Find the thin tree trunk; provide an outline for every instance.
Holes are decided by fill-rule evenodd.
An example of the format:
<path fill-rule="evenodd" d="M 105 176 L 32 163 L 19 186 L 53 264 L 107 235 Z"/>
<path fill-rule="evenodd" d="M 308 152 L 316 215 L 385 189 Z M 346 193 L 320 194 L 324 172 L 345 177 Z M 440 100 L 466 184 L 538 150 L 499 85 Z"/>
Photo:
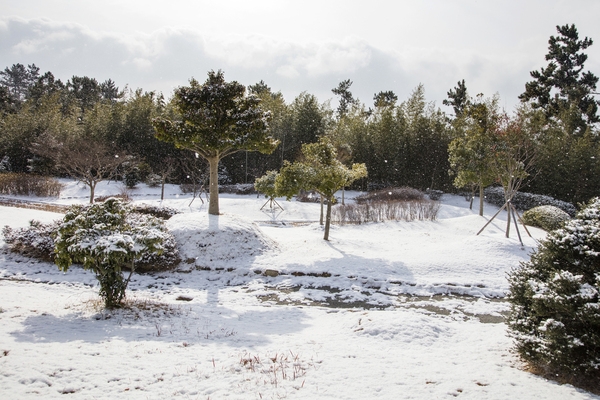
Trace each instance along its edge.
<path fill-rule="evenodd" d="M 323 225 L 324 212 L 323 204 L 324 206 L 324 199 L 323 195 L 320 195 L 320 225 Z"/>
<path fill-rule="evenodd" d="M 89 203 L 91 204 L 95 203 L 94 202 L 95 189 L 97 182 L 92 182 L 89 184 L 90 190 L 90 198 Z"/>
<path fill-rule="evenodd" d="M 219 196 L 218 173 L 219 157 L 212 157 L 207 159 L 209 163 L 210 172 L 209 173 L 209 206 L 208 213 L 212 215 L 219 215 Z"/>
<path fill-rule="evenodd" d="M 480 199 L 479 214 L 481 216 L 483 216 L 484 206 L 484 188 L 482 184 L 480 184 L 479 187 L 479 195 Z"/>
<path fill-rule="evenodd" d="M 332 199 L 328 199 L 327 206 L 326 216 L 325 229 L 324 236 L 324 240 L 328 241 L 329 239 L 329 235 L 331 220 Z"/>

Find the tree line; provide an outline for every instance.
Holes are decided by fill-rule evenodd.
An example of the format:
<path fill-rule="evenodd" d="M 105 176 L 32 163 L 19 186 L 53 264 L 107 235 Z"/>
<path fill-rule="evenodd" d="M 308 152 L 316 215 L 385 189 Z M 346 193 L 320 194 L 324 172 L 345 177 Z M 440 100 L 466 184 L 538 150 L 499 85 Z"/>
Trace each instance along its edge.
<path fill-rule="evenodd" d="M 444 104 L 452 107 L 453 113 L 446 113 L 426 99 L 424 85 L 418 85 L 407 99 L 401 102 L 392 90 L 375 93 L 369 105 L 362 102 L 351 93 L 352 80 L 344 80 L 331 90 L 338 101 L 336 110 L 305 91 L 290 102 L 262 81 L 246 87 L 236 83 L 241 96 L 269 115 L 265 120 L 274 149 L 270 152 L 260 153 L 247 149 L 219 157 L 216 172 L 221 183 L 252 183 L 266 173 L 303 159 L 303 145 L 317 143 L 324 137 L 334 146 L 337 160 L 346 165 L 365 164 L 369 175 L 354 182 L 354 187 L 363 190 L 395 186 L 452 191 L 455 187 L 471 190 L 502 182 L 498 171 L 510 166 L 500 166 L 501 155 L 517 160 L 511 171 L 519 176 L 519 188 L 573 202 L 587 201 L 600 191 L 600 149 L 598 141 L 598 102 L 595 98 L 598 78 L 583 67 L 587 57 L 583 51 L 593 43 L 587 37 L 581 41 L 574 25 L 557 26 L 558 35 L 550 38 L 546 67 L 531 73 L 532 80 L 526 83 L 519 107 L 512 113 L 501 110 L 497 95 L 470 95 L 463 79 L 449 91 Z M 201 149 L 157 139 L 156 120 L 181 121 L 182 110 L 175 96 L 168 100 L 154 91 L 119 89 L 111 79 L 100 83 L 95 78 L 74 76 L 64 84 L 50 72 L 42 73 L 36 65 L 15 64 L 0 71 L 0 171 L 67 176 L 86 174 L 91 191 L 98 179 L 110 177 L 134 182 L 151 178 L 157 182 L 202 184 L 209 181 L 208 162 Z M 208 81 L 202 84 L 192 79 L 189 85 L 178 89 L 203 87 L 210 82 L 210 72 Z M 79 160 L 95 159 L 95 164 L 79 166 Z"/>

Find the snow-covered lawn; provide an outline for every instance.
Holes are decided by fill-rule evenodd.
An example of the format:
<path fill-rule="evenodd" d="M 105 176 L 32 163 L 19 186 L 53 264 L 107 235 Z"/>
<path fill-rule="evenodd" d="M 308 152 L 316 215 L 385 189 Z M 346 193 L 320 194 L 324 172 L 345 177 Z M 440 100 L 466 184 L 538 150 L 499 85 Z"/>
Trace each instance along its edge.
<path fill-rule="evenodd" d="M 569 385 L 559 385 L 524 371 L 514 355 L 501 317 L 508 307 L 501 298 L 507 290 L 506 272 L 527 258 L 545 232 L 531 227 L 532 239 L 521 230 L 525 247 L 520 246 L 513 228 L 510 239 L 504 238 L 505 212 L 479 236 L 475 234 L 498 208 L 487 205 L 486 218 L 479 217 L 462 197 L 445 195 L 437 221 L 334 226 L 328 243 L 322 240 L 318 204 L 279 201 L 286 210 L 275 219 L 259 210 L 265 200 L 254 196 L 221 195 L 221 217 L 208 217 L 206 207 L 197 198 L 189 208 L 190 198 L 171 186 L 164 204 L 184 211 L 167 222 L 179 242 L 183 261 L 177 271 L 135 276 L 128 291 L 129 310 L 106 311 L 100 307 L 94 275 L 75 267 L 64 275 L 52 264 L 29 259 L 2 250 L 0 254 L 0 398 L 175 399 L 438 399 L 442 398 L 499 399 L 600 399 Z M 0 225 L 25 226 L 30 218 L 50 222 L 61 214 L 0 206 Z M 85 188 L 69 183 L 58 203 L 87 202 Z M 133 191 L 134 200 L 158 205 L 159 189 L 142 188 Z M 98 188 L 98 195 L 120 192 L 120 184 L 110 183 Z"/>

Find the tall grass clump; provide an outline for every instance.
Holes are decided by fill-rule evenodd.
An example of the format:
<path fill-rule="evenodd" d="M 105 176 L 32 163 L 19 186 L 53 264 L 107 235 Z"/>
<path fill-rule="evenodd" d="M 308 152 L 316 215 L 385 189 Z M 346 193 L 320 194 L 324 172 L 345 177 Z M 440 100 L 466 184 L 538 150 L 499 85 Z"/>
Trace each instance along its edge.
<path fill-rule="evenodd" d="M 42 197 L 59 197 L 63 185 L 54 178 L 36 175 L 20 173 L 0 173 L 0 194 L 7 195 L 35 196 Z"/>
<path fill-rule="evenodd" d="M 336 206 L 332 211 L 332 222 L 339 224 L 360 224 L 370 222 L 397 221 L 413 221 L 436 220 L 440 205 L 439 202 L 426 199 L 423 193 L 415 189 L 405 187 L 380 190 L 368 193 L 357 197 L 354 204 L 340 205 Z"/>

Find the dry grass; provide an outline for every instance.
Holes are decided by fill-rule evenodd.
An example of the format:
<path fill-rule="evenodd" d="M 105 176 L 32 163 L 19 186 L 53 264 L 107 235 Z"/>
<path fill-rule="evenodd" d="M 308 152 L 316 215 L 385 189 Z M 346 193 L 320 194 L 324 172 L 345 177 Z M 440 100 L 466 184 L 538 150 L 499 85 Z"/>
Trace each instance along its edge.
<path fill-rule="evenodd" d="M 365 202 L 357 204 L 343 205 L 336 206 L 332 210 L 332 222 L 338 224 L 360 224 L 370 222 L 397 221 L 413 221 L 436 220 L 440 205 L 438 202 L 423 199 L 421 200 L 399 201 L 395 200 L 381 201 L 383 200 Z"/>
<path fill-rule="evenodd" d="M 82 302 L 80 306 L 82 312 L 92 314 L 107 315 L 116 313 L 120 314 L 123 318 L 136 320 L 141 318 L 152 317 L 162 317 L 177 316 L 181 315 L 182 311 L 180 306 L 163 303 L 152 299 L 144 298 L 140 298 L 133 296 L 126 297 L 121 304 L 121 308 L 109 310 L 105 308 L 104 300 L 98 296 L 95 296 Z"/>
<path fill-rule="evenodd" d="M 19 173 L 0 173 L 0 194 L 9 195 L 19 195 L 45 197 L 59 197 L 63 185 L 53 178 L 36 175 Z"/>

